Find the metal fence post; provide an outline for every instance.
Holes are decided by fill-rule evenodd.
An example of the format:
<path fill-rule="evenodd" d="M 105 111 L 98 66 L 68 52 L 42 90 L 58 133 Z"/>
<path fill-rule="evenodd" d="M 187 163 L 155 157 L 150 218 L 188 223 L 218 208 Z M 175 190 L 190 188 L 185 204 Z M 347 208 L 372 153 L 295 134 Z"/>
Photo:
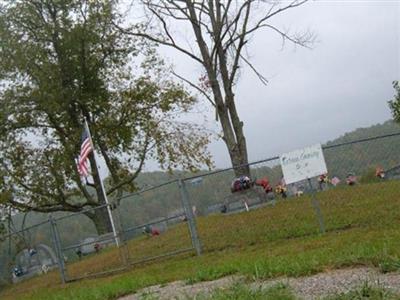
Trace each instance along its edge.
<path fill-rule="evenodd" d="M 312 204 L 316 212 L 318 219 L 320 227 L 321 233 L 325 233 L 325 229 L 323 216 L 322 214 L 318 200 L 317 201 L 314 188 L 312 185 L 311 180 L 309 177 L 308 180 L 309 186 L 311 190 L 312 200 Z"/>
<path fill-rule="evenodd" d="M 181 179 L 178 180 L 178 185 L 180 190 L 182 203 L 184 208 L 187 219 L 188 224 L 192 242 L 192 244 L 195 250 L 197 255 L 201 255 L 201 243 L 198 235 L 195 217 L 192 210 L 189 199 L 188 194 L 185 183 L 186 182 Z"/>
<path fill-rule="evenodd" d="M 129 260 L 129 251 L 124 229 L 122 224 L 120 210 L 119 212 L 120 205 L 118 204 L 112 204 L 111 209 L 113 213 L 114 211 L 114 220 L 116 224 L 116 230 L 118 238 L 120 242 L 119 249 L 120 256 L 123 264 L 124 266 L 128 266 Z"/>
<path fill-rule="evenodd" d="M 66 272 L 65 268 L 64 259 L 62 252 L 61 243 L 59 233 L 57 227 L 56 220 L 50 214 L 49 219 L 49 221 L 51 226 L 51 230 L 53 239 L 53 242 L 55 249 L 58 262 L 59 269 L 61 277 L 62 283 L 65 284 L 67 280 L 66 277 Z"/>

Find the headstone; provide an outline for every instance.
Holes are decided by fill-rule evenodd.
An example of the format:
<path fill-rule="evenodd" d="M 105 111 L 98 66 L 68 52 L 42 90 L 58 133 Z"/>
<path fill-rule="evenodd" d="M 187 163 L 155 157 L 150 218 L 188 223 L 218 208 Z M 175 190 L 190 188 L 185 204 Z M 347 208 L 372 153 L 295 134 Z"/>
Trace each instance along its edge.
<path fill-rule="evenodd" d="M 33 247 L 27 248 L 18 253 L 15 260 L 15 265 L 12 270 L 13 276 L 13 282 L 15 283 L 42 273 L 47 271 L 57 266 L 57 262 L 55 254 L 53 250 L 48 246 L 44 244 L 39 244 Z"/>

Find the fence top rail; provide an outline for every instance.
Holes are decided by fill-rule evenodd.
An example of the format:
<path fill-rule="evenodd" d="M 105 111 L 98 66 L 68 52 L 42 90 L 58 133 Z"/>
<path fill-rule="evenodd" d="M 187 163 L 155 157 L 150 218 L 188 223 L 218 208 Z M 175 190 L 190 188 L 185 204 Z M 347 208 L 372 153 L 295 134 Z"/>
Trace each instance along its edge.
<path fill-rule="evenodd" d="M 348 145 L 366 142 L 374 140 L 397 136 L 400 136 L 400 132 L 396 132 L 398 133 L 394 133 L 383 135 L 367 138 L 350 141 L 337 144 L 323 146 L 322 148 L 325 150 L 326 149 L 334 148 Z"/>
<path fill-rule="evenodd" d="M 130 197 L 139 195 L 152 190 L 157 189 L 164 186 L 177 182 L 178 182 L 179 179 L 175 179 L 168 181 L 158 185 L 132 193 L 122 196 L 116 199 L 118 201 L 125 199 Z"/>
<path fill-rule="evenodd" d="M 40 226 L 45 224 L 49 222 L 49 220 L 45 220 L 45 221 L 40 222 L 31 226 L 24 228 L 20 230 L 9 233 L 1 236 L 1 239 L 5 239 L 9 238 L 14 235 L 17 235 L 26 231 L 28 231 L 32 229 Z"/>
<path fill-rule="evenodd" d="M 213 171 L 203 174 L 196 175 L 183 178 L 181 179 L 184 181 L 191 180 L 202 177 L 207 176 L 213 175 L 231 170 L 237 169 L 242 167 L 249 166 L 253 165 L 267 162 L 272 161 L 279 159 L 279 156 L 274 156 L 276 157 L 273 157 L 256 161 L 250 163 L 238 165 L 233 167 L 230 167 Z"/>
<path fill-rule="evenodd" d="M 237 166 L 225 168 L 223 169 L 217 170 L 203 174 L 196 175 L 183 178 L 182 180 L 185 181 L 195 179 L 200 177 L 212 175 L 243 167 L 276 160 L 281 156 L 275 156 L 269 158 L 256 161 L 246 164 L 242 164 Z M 324 150 L 339 147 L 353 144 L 366 142 L 390 137 L 399 136 L 400 136 L 400 132 L 396 132 L 398 133 L 394 133 L 367 138 L 355 140 L 347 142 L 339 143 L 340 144 L 326 145 L 322 146 L 323 151 Z"/>
<path fill-rule="evenodd" d="M 186 216 L 186 213 L 182 213 L 180 214 L 179 214 L 164 218 L 162 218 L 159 220 L 154 221 L 147 223 L 146 223 L 139 225 L 134 226 L 123 230 L 123 232 L 128 232 L 144 228 L 145 226 L 149 226 L 157 224 L 164 222 L 166 222 Z"/>
<path fill-rule="evenodd" d="M 115 239 L 114 235 L 110 235 L 108 238 L 107 236 L 97 239 L 96 238 L 98 237 L 91 237 L 95 239 L 92 241 L 85 242 L 69 245 L 62 248 L 61 250 L 66 251 L 66 250 L 77 249 L 83 246 L 91 245 L 92 244 L 96 244 L 108 241 L 114 241 Z M 116 237 L 120 237 L 119 233 Z"/>
<path fill-rule="evenodd" d="M 87 213 L 87 212 L 94 211 L 94 210 L 104 208 L 108 206 L 112 207 L 114 205 L 111 203 L 107 203 L 109 204 L 102 204 L 98 206 L 92 207 L 87 208 L 80 211 L 69 214 L 68 215 L 55 218 L 53 218 L 54 221 L 58 221 L 69 218 L 75 216 Z"/>

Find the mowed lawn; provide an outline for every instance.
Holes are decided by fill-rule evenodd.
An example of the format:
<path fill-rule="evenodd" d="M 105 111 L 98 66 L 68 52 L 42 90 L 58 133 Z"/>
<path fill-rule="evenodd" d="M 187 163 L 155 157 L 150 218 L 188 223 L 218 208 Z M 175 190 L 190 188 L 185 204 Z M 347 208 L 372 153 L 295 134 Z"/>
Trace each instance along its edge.
<path fill-rule="evenodd" d="M 62 285 L 58 272 L 53 272 L 9 287 L 0 294 L 0 299 L 115 299 L 149 285 L 162 284 L 177 280 L 185 280 L 189 283 L 213 279 L 232 274 L 246 275 L 250 280 L 271 278 L 284 275 L 291 276 L 307 275 L 331 269 L 361 265 L 375 266 L 384 272 L 396 270 L 400 265 L 400 181 L 390 181 L 352 187 L 341 187 L 317 194 L 325 220 L 326 232 L 323 236 L 319 232 L 319 226 L 309 197 L 291 198 L 277 202 L 275 206 L 268 206 L 252 211 L 229 215 L 214 215 L 197 219 L 199 233 L 203 246 L 203 254 L 198 257 L 193 252 L 133 266 L 128 270 L 111 276 L 84 280 Z M 186 248 L 191 245 L 187 227 L 182 223 L 158 237 L 150 238 L 143 237 L 129 242 L 129 255 L 135 261 L 146 256 L 158 255 L 170 250 Z M 119 251 L 115 249 L 108 249 L 102 253 L 68 265 L 68 275 L 72 277 L 81 276 L 90 272 L 107 270 L 124 264 Z"/>

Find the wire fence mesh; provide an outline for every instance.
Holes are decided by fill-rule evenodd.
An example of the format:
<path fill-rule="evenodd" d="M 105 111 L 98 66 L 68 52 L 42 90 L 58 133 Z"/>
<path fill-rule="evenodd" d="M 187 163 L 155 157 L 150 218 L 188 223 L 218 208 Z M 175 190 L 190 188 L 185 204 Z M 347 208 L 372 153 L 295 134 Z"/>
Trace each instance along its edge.
<path fill-rule="evenodd" d="M 52 238 L 50 222 L 45 221 L 21 230 L 16 230 L 11 234 L 4 236 L 1 243 L 3 254 L 6 259 L 2 260 L 2 270 L 6 269 L 10 276 L 3 279 L 11 279 L 12 283 L 17 283 L 26 279 L 53 271 L 58 266 L 56 253 L 53 250 L 54 241 Z"/>
<path fill-rule="evenodd" d="M 116 230 L 116 235 L 110 230 L 100 236 L 89 216 L 100 212 L 107 217 L 107 205 L 91 208 L 81 213 L 47 216 L 41 223 L 31 226 L 18 225 L 10 234 L 3 236 L 0 245 L 1 264 L 15 282 L 49 272 L 60 272 L 62 280 L 69 281 L 116 272 L 133 265 L 182 253 L 210 253 L 232 247 L 250 246 L 260 242 L 314 235 L 321 233 L 321 224 L 317 213 L 319 209 L 324 229 L 328 232 L 392 221 L 395 209 L 390 200 L 400 197 L 400 133 L 396 133 L 353 141 L 342 140 L 340 144 L 327 144 L 322 147 L 329 174 L 288 185 L 284 181 L 278 156 L 249 164 L 250 174 L 245 174 L 249 179 L 247 187 L 235 190 L 238 176 L 232 168 L 205 173 L 172 181 L 121 197 L 108 206 L 112 212 Z M 372 197 L 387 202 L 387 210 L 375 211 Z M 368 211 L 358 218 L 358 211 Z M 380 199 L 383 190 L 386 197 Z M 348 202 L 349 197 L 358 200 Z M 365 187 L 362 194 L 359 187 Z M 99 264 L 99 256 L 104 263 Z M 314 201 L 312 195 L 313 190 L 315 194 Z"/>
<path fill-rule="evenodd" d="M 125 240 L 133 240 L 129 244 L 128 249 L 129 253 L 128 257 L 130 264 L 134 264 L 184 252 L 192 250 L 191 240 L 186 222 L 187 219 L 177 181 L 173 181 L 156 188 L 150 188 L 141 192 L 125 196 L 120 200 L 120 204 L 118 210 L 120 217 L 123 233 Z M 171 233 L 177 237 L 176 241 L 169 241 L 166 232 Z"/>

